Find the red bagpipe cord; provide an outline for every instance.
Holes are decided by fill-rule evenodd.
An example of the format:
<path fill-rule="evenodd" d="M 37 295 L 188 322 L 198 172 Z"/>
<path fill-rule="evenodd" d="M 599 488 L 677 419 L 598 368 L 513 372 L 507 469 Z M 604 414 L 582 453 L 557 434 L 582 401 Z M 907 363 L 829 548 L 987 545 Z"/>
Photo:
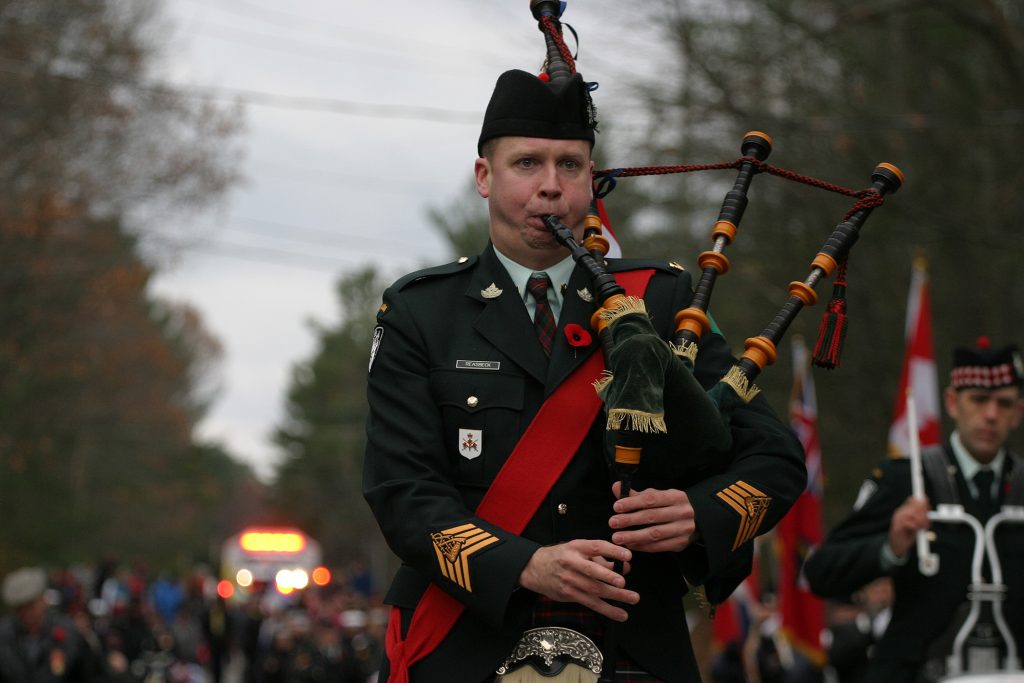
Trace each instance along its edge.
<path fill-rule="evenodd" d="M 848 321 L 847 312 L 847 306 L 845 294 L 847 285 L 846 278 L 847 260 L 844 256 L 840 263 L 833 284 L 833 293 L 822 318 L 818 339 L 813 354 L 813 362 L 817 366 L 829 369 L 833 369 L 841 365 L 841 353 L 847 330 Z"/>
<path fill-rule="evenodd" d="M 603 353 L 599 351 L 594 353 L 561 384 L 542 406 L 491 485 L 476 511 L 477 516 L 513 534 L 521 533 L 576 452 L 588 432 L 602 405 L 591 384 L 601 376 L 605 367 Z M 432 582 L 416 606 L 406 637 L 402 639 L 401 613 L 398 607 L 392 607 L 386 635 L 385 647 L 391 669 L 388 683 L 409 683 L 409 667 L 434 651 L 444 640 L 463 612 L 464 605 Z M 642 296 L 654 270 L 639 270 L 616 274 L 616 279 L 631 296 Z"/>
<path fill-rule="evenodd" d="M 884 203 L 884 197 L 874 188 L 855 190 L 772 165 L 752 157 L 742 157 L 733 161 L 709 164 L 699 164 L 605 169 L 595 172 L 597 195 L 602 198 L 614 189 L 617 178 L 650 175 L 661 175 L 733 168 L 738 168 L 744 161 L 753 164 L 758 172 L 764 172 L 781 178 L 855 198 L 856 202 L 847 212 L 844 220 L 848 220 L 855 212 L 874 208 Z M 844 254 L 840 261 L 834 282 L 832 298 L 823 316 L 818 338 L 812 358 L 814 365 L 828 369 L 833 369 L 841 365 L 841 355 L 848 324 L 846 305 L 846 280 L 847 258 Z"/>

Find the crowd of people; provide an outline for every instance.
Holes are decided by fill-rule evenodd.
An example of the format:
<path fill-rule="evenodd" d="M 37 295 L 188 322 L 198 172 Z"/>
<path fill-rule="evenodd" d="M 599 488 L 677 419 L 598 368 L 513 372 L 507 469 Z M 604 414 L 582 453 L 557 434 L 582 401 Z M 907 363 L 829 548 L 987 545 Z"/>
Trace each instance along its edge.
<path fill-rule="evenodd" d="M 316 586 L 285 596 L 271 586 L 255 586 L 244 599 L 225 599 L 218 595 L 216 577 L 206 568 L 197 568 L 182 577 L 163 572 L 152 576 L 144 567 L 106 563 L 93 567 L 81 566 L 47 570 L 30 566 L 10 572 L 3 578 L 2 595 L 6 610 L 0 618 L 0 683 L 72 682 L 109 683 L 300 683 L 310 682 L 365 683 L 374 680 L 380 658 L 387 615 L 376 598 L 361 588 L 364 583 L 345 573 L 325 587 Z"/>

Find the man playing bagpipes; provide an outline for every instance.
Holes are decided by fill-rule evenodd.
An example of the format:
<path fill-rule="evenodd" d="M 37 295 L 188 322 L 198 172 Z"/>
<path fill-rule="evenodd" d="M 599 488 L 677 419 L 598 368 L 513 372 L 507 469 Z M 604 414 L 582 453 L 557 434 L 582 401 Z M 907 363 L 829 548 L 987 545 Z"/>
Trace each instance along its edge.
<path fill-rule="evenodd" d="M 477 190 L 489 205 L 490 242 L 481 254 L 404 276 L 384 292 L 370 359 L 364 493 L 392 550 L 403 562 L 385 598 L 392 607 L 381 682 L 478 683 L 532 680 L 541 672 L 562 676 L 537 680 L 700 681 L 684 615 L 683 595 L 698 585 L 711 603 L 722 602 L 750 571 L 753 538 L 774 526 L 803 490 L 806 479 L 801 446 L 761 396 L 737 408 L 728 418 L 730 445 L 685 482 L 637 482 L 626 498 L 610 472 L 605 415 L 592 383 L 603 375 L 604 357 L 590 322 L 596 303 L 592 279 L 554 238 L 543 220 L 554 216 L 580 240 L 591 201 L 595 123 L 589 88 L 579 74 L 553 81 L 521 70 L 500 75 L 484 116 L 475 171 Z M 626 293 L 641 300 L 661 342 L 672 339 L 674 314 L 690 305 L 692 278 L 678 266 L 652 261 L 608 258 L 605 268 Z M 702 336 L 693 375 L 704 389 L 712 387 L 735 364 L 727 342 L 715 329 Z M 681 460 L 703 457 L 684 433 L 658 452 Z"/>
<path fill-rule="evenodd" d="M 910 458 L 889 459 L 864 484 L 853 511 L 831 533 L 805 564 L 804 571 L 813 591 L 825 598 L 849 595 L 880 576 L 892 576 L 895 594 L 890 624 L 872 652 L 864 680 L 899 683 L 937 680 L 944 674 L 955 637 L 965 619 L 975 543 L 974 533 L 966 524 L 930 523 L 928 512 L 941 504 L 963 505 L 963 510 L 983 525 L 1005 505 L 1024 505 L 1024 460 L 1005 446 L 1024 415 L 1024 363 L 1016 346 L 993 347 L 984 338 L 976 344 L 955 349 L 949 387 L 944 392 L 944 406 L 956 428 L 942 446 L 925 449 L 921 455 L 924 497 L 912 497 Z M 1000 525 L 993 537 L 1005 583 L 1001 611 L 1017 648 L 1024 644 L 1024 525 Z M 984 609 L 977 626 L 964 644 L 967 663 L 959 669 L 973 670 L 971 651 L 976 645 L 991 650 L 993 656 L 985 669 L 999 669 L 1007 651 L 990 610 Z M 935 532 L 930 549 L 939 560 L 932 570 L 920 561 L 915 542 L 929 528 Z M 982 580 L 993 581 L 992 568 L 985 562 Z M 976 642 L 984 631 L 991 643 Z"/>

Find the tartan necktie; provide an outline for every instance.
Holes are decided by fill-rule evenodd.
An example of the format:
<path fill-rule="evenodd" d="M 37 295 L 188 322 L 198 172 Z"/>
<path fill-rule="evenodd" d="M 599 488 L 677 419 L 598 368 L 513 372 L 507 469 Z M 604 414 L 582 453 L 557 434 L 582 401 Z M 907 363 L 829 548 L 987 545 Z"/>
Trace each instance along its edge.
<path fill-rule="evenodd" d="M 550 356 L 556 327 L 554 318 L 547 295 L 547 291 L 551 286 L 551 281 L 546 273 L 532 274 L 527 283 L 527 291 L 534 297 L 536 304 L 534 319 L 534 325 L 539 340 L 546 355 Z"/>

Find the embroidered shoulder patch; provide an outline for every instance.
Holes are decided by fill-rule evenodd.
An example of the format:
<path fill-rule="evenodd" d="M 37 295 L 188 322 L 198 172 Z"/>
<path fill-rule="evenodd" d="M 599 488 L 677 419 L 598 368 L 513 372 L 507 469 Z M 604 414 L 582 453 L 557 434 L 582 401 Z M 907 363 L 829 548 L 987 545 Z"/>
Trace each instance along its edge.
<path fill-rule="evenodd" d="M 472 592 L 472 587 L 469 563 L 470 556 L 501 540 L 473 524 L 465 524 L 438 532 L 430 533 L 442 575 L 468 592 Z"/>
<path fill-rule="evenodd" d="M 743 481 L 739 480 L 733 484 L 717 493 L 716 496 L 740 515 L 740 521 L 736 537 L 732 549 L 735 550 L 755 536 L 765 516 L 772 499 L 759 490 Z"/>

